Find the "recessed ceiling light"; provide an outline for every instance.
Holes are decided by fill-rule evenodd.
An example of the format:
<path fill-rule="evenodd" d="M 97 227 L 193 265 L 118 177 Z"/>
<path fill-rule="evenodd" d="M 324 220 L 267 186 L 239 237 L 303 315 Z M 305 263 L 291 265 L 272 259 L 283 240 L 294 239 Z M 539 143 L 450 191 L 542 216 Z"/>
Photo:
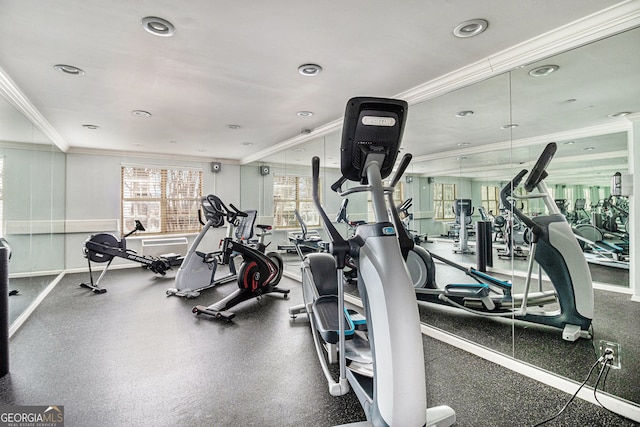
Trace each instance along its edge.
<path fill-rule="evenodd" d="M 301 111 L 297 112 L 297 115 L 301 117 L 309 117 L 313 116 L 313 112 L 309 111 Z"/>
<path fill-rule="evenodd" d="M 173 35 L 175 31 L 175 28 L 172 23 L 162 18 L 154 17 L 149 16 L 142 19 L 141 23 L 144 29 L 148 32 L 154 35 L 164 37 L 168 37 Z"/>
<path fill-rule="evenodd" d="M 234 130 L 240 129 L 241 127 L 240 125 L 234 124 L 231 124 L 227 125 L 228 128 Z"/>
<path fill-rule="evenodd" d="M 631 112 L 616 112 L 618 113 L 613 113 L 608 115 L 608 117 L 613 118 L 624 117 L 631 114 Z"/>
<path fill-rule="evenodd" d="M 505 130 L 507 129 L 510 129 L 518 127 L 518 124 L 506 124 L 502 126 L 499 128 Z"/>
<path fill-rule="evenodd" d="M 99 126 L 90 124 L 85 124 L 81 126 L 87 129 L 94 130 L 95 130 L 99 128 Z"/>
<path fill-rule="evenodd" d="M 565 141 L 564 143 L 563 141 L 561 145 L 571 145 L 575 144 L 575 141 Z"/>
<path fill-rule="evenodd" d="M 303 148 L 296 148 L 292 151 L 297 152 L 303 152 L 306 150 Z"/>
<path fill-rule="evenodd" d="M 565 100 L 566 103 L 572 103 L 577 101 L 577 99 L 573 98 Z"/>
<path fill-rule="evenodd" d="M 468 110 L 463 110 L 465 111 L 460 111 L 455 114 L 455 117 L 464 117 L 469 116 L 474 114 L 474 111 Z"/>
<path fill-rule="evenodd" d="M 595 147 L 586 147 L 581 150 L 585 151 L 591 151 L 595 150 Z"/>
<path fill-rule="evenodd" d="M 152 114 L 146 111 L 142 110 L 134 110 L 133 109 L 132 114 L 139 117 L 151 117 L 152 115 Z"/>
<path fill-rule="evenodd" d="M 58 64 L 54 66 L 54 70 L 55 69 L 62 72 L 66 74 L 75 75 L 84 75 L 85 73 L 83 70 L 77 67 L 71 65 L 63 64 Z"/>
<path fill-rule="evenodd" d="M 305 76 L 315 76 L 319 74 L 322 70 L 322 66 L 315 64 L 305 64 L 298 67 L 298 69 L 299 73 Z"/>
<path fill-rule="evenodd" d="M 456 157 L 456 160 L 462 161 L 460 160 L 466 160 L 467 158 L 466 156 L 462 156 L 460 157 Z"/>
<path fill-rule="evenodd" d="M 560 66 L 554 65 L 542 65 L 544 66 L 537 67 L 533 69 L 527 73 L 531 76 L 536 77 L 546 76 L 558 70 Z"/>
<path fill-rule="evenodd" d="M 251 142 L 242 142 L 242 145 L 246 146 L 250 146 L 254 144 Z"/>
<path fill-rule="evenodd" d="M 488 27 L 488 21 L 481 19 L 475 19 L 463 22 L 457 26 L 456 26 L 452 33 L 457 37 L 462 38 L 467 38 L 475 36 L 480 34 L 485 31 Z"/>
<path fill-rule="evenodd" d="M 471 144 L 468 142 L 461 142 L 457 143 L 457 146 L 468 146 Z"/>

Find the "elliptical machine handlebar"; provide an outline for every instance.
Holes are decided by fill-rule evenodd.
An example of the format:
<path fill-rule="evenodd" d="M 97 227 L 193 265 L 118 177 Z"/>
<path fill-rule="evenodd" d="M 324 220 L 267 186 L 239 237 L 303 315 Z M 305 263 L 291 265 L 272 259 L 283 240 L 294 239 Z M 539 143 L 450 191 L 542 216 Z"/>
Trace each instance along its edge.
<path fill-rule="evenodd" d="M 525 182 L 524 187 L 527 192 L 533 191 L 548 175 L 546 170 L 557 150 L 557 144 L 551 141 L 545 148 L 534 166 Z M 540 229 L 537 224 L 514 205 L 509 199 L 512 195 L 513 190 L 519 185 L 524 177 L 529 172 L 524 168 L 515 178 L 502 188 L 500 195 L 503 204 L 508 210 L 512 210 L 518 218 L 524 222 L 532 231 L 534 238 L 540 233 Z"/>
<path fill-rule="evenodd" d="M 524 185 L 527 192 L 531 192 L 538 184 L 548 176 L 546 170 L 554 156 L 557 149 L 557 144 L 554 142 L 550 142 L 545 148 L 537 161 Z"/>
<path fill-rule="evenodd" d="M 513 189 L 519 186 L 524 176 L 528 174 L 528 170 L 523 169 L 508 183 L 503 187 L 500 193 L 501 200 L 506 210 L 511 211 L 527 225 L 531 230 L 534 236 L 539 233 L 539 227 L 514 204 L 512 204 L 510 199 Z"/>
<path fill-rule="evenodd" d="M 330 251 L 334 256 L 336 260 L 337 269 L 344 269 L 346 256 L 349 252 L 349 242 L 343 238 L 328 217 L 321 204 L 319 194 L 319 177 L 320 161 L 319 157 L 314 156 L 312 160 L 312 181 L 313 197 L 314 203 L 318 211 L 325 230 L 330 237 Z"/>
<path fill-rule="evenodd" d="M 395 187 L 402 176 L 406 170 L 412 159 L 412 154 L 408 153 L 406 153 L 402 158 L 394 176 L 393 177 L 390 183 L 390 187 Z"/>
<path fill-rule="evenodd" d="M 335 192 L 339 192 L 341 188 L 341 187 L 347 180 L 347 178 L 343 176 L 342 177 L 338 179 L 335 183 L 330 186 L 331 190 Z"/>

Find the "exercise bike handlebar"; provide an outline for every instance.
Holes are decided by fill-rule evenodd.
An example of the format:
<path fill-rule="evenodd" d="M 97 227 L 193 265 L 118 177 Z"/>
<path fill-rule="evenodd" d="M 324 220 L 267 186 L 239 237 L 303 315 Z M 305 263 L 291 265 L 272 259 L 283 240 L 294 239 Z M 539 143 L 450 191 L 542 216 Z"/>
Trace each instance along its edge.
<path fill-rule="evenodd" d="M 232 223 L 239 217 L 247 217 L 248 214 L 240 210 L 231 203 L 229 204 L 230 209 L 218 198 L 212 195 L 207 195 L 206 198 L 208 202 L 216 213 L 225 217 L 228 222 Z"/>
<path fill-rule="evenodd" d="M 343 238 L 334 226 L 321 205 L 319 194 L 319 184 L 320 162 L 319 157 L 315 156 L 312 159 L 312 181 L 313 197 L 314 203 L 318 211 L 325 230 L 330 237 L 330 251 L 335 257 L 338 270 L 344 268 L 346 255 L 349 253 L 349 242 Z"/>

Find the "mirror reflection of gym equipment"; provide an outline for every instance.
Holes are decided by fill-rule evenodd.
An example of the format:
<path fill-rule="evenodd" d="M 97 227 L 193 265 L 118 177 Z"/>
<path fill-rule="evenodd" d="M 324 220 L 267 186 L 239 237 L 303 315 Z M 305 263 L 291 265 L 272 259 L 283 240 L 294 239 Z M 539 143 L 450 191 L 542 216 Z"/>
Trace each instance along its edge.
<path fill-rule="evenodd" d="M 469 241 L 469 237 L 473 236 L 475 232 L 472 220 L 472 216 L 474 213 L 474 209 L 471 199 L 456 199 L 452 208 L 455 218 L 455 222 L 449 227 L 451 227 L 447 236 L 454 239 L 454 253 L 471 254 L 475 253 Z"/>

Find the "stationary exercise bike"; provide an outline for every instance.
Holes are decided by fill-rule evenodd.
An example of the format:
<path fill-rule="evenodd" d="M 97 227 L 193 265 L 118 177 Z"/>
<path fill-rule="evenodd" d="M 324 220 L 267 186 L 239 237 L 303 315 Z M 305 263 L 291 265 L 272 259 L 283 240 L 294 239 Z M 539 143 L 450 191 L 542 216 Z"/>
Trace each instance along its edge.
<path fill-rule="evenodd" d="M 88 261 L 90 281 L 82 283 L 79 286 L 90 289 L 95 293 L 104 293 L 108 290 L 99 286 L 99 282 L 103 279 L 113 259 L 117 257 L 140 263 L 141 264 L 156 274 L 165 275 L 167 270 L 182 263 L 182 257 L 177 254 L 168 254 L 167 256 L 155 257 L 140 255 L 136 251 L 127 249 L 126 244 L 126 238 L 139 231 L 146 231 L 140 220 L 135 220 L 135 228 L 119 239 L 111 233 L 100 233 L 92 235 L 85 241 L 83 249 L 84 256 Z M 108 263 L 98 278 L 94 282 L 91 261 L 95 263 Z"/>
<path fill-rule="evenodd" d="M 250 239 L 253 232 L 253 224 L 256 215 L 254 210 L 252 217 L 248 220 L 248 214 L 239 210 L 231 203 L 228 209 L 216 195 L 206 195 L 201 202 L 201 208 L 198 212 L 198 219 L 203 227 L 189 248 L 185 257 L 176 275 L 174 286 L 166 291 L 167 296 L 180 296 L 188 298 L 195 298 L 199 296 L 201 291 L 236 280 L 237 276 L 236 266 L 234 262 L 234 254 L 225 257 L 222 250 L 210 252 L 204 252 L 199 249 L 203 239 L 209 231 L 227 224 L 226 238 L 233 239 L 235 230 L 236 237 Z M 216 274 L 220 265 L 228 265 L 228 273 L 216 278 Z M 244 225 L 250 221 L 249 227 Z"/>
<path fill-rule="evenodd" d="M 228 236 L 223 240 L 221 254 L 223 264 L 229 264 L 230 268 L 233 264 L 231 257 L 240 255 L 243 261 L 236 274 L 238 289 L 221 300 L 208 306 L 200 305 L 193 307 L 192 312 L 198 315 L 203 314 L 231 321 L 236 315 L 229 309 L 244 301 L 255 298 L 260 298 L 267 293 L 281 293 L 286 299 L 290 290 L 277 287 L 283 273 L 284 263 L 280 255 L 275 252 L 264 253 L 267 247 L 262 240 L 271 226 L 259 226 L 263 231 L 259 243 L 255 246 L 246 241 L 238 240 Z M 224 215 L 228 220 L 238 216 L 248 217 L 247 213 L 240 211 L 231 205 L 233 210 L 228 209 L 219 199 L 213 205 L 220 215 Z M 253 228 L 253 221 L 245 223 L 245 230 Z M 253 220 L 255 220 L 255 211 L 252 212 Z M 248 232 L 241 231 L 245 236 Z"/>
<path fill-rule="evenodd" d="M 313 198 L 325 229 L 331 240 L 330 253 L 313 253 L 306 256 L 302 264 L 303 304 L 290 308 L 290 315 L 308 314 L 317 353 L 332 396 L 345 395 L 352 387 L 366 414 L 367 422 L 353 424 L 360 426 L 449 426 L 455 422 L 455 414 L 451 408 L 444 406 L 426 409 L 425 365 L 420 322 L 413 285 L 398 243 L 397 228 L 389 219 L 385 194 L 394 190 L 390 187 L 383 187 L 382 180 L 390 174 L 396 159 L 406 116 L 407 102 L 377 98 L 353 98 L 347 103 L 341 149 L 341 172 L 345 178 L 363 184 L 340 193 L 344 195 L 366 191 L 371 193 L 376 222 L 358 226 L 353 237 L 345 240 L 336 229 L 321 206 L 319 195 L 319 157 L 312 158 Z M 343 270 L 348 254 L 358 265 L 358 288 L 364 309 L 364 316 L 344 307 Z M 328 365 L 339 362 L 339 377 L 336 382 L 331 374 Z"/>
<path fill-rule="evenodd" d="M 590 328 L 594 312 L 594 300 L 591 275 L 583 254 L 569 224 L 556 205 L 544 180 L 548 175 L 546 170 L 556 151 L 556 143 L 550 143 L 545 148 L 524 184 L 527 195 L 519 197 L 513 193 L 527 174 L 528 170 L 523 170 L 501 189 L 501 200 L 506 209 L 511 211 L 531 230 L 531 241 L 524 294 L 513 294 L 511 283 L 494 279 L 473 269 L 467 269 L 477 283 L 465 284 L 448 284 L 442 289 L 416 289 L 417 299 L 421 301 L 449 305 L 481 316 L 506 317 L 546 325 L 562 329 L 562 338 L 572 342 L 580 338 L 591 338 Z M 519 198 L 542 198 L 549 214 L 529 218 L 512 201 Z M 548 275 L 554 290 L 544 290 L 532 291 L 531 284 L 534 262 Z M 432 253 L 433 257 L 457 268 L 464 268 Z"/>

